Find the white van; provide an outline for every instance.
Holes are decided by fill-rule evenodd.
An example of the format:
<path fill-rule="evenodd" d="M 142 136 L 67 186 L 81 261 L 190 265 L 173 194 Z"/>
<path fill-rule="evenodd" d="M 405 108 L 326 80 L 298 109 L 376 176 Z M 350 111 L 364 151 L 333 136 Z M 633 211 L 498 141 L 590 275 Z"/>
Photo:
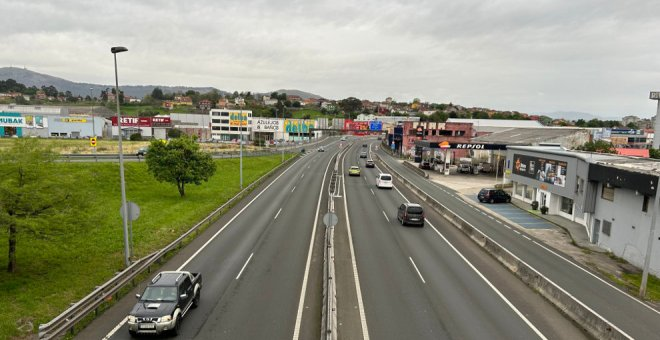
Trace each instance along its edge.
<path fill-rule="evenodd" d="M 390 174 L 385 173 L 381 173 L 377 176 L 376 185 L 379 188 L 387 188 L 391 189 L 393 188 L 392 175 Z"/>

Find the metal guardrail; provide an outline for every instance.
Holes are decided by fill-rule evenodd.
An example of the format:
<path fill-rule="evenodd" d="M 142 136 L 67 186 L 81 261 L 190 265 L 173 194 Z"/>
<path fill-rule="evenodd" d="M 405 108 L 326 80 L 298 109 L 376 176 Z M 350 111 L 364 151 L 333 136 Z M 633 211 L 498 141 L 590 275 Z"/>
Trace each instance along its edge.
<path fill-rule="evenodd" d="M 73 333 L 74 326 L 93 311 L 98 315 L 98 308 L 109 298 L 113 296 L 130 282 L 134 286 L 133 280 L 140 274 L 146 270 L 150 272 L 152 264 L 159 261 L 171 251 L 181 246 L 184 240 L 193 233 L 197 233 L 204 224 L 209 223 L 223 210 L 235 202 L 241 199 L 255 187 L 260 184 L 278 170 L 298 157 L 292 157 L 279 165 L 246 187 L 229 200 L 168 245 L 160 250 L 137 261 L 130 266 L 119 273 L 101 286 L 97 287 L 94 291 L 45 324 L 40 324 L 38 334 L 39 339 L 57 339 L 67 332 Z"/>

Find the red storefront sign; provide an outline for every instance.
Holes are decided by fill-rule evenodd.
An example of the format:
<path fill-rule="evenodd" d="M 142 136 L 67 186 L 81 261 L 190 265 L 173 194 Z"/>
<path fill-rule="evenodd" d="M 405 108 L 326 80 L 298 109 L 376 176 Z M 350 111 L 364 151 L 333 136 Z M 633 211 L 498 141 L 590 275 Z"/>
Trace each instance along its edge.
<path fill-rule="evenodd" d="M 167 126 L 171 125 L 171 121 L 170 117 L 121 117 L 121 123 L 122 127 L 142 127 L 163 126 Z M 112 122 L 112 126 L 117 126 L 117 116 L 111 117 Z"/>

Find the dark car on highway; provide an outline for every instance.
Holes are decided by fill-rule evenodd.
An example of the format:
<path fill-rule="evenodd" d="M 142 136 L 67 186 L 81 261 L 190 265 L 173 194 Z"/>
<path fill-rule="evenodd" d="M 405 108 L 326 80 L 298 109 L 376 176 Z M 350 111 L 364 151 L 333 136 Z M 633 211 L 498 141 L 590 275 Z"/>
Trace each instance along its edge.
<path fill-rule="evenodd" d="M 424 217 L 425 219 L 423 208 L 419 204 L 413 203 L 404 203 L 399 206 L 397 214 L 397 218 L 401 223 L 403 225 L 409 224 L 413 224 L 417 225 L 424 226 Z"/>
<path fill-rule="evenodd" d="M 487 188 L 482 188 L 478 194 L 477 197 L 480 202 L 499 203 L 505 202 L 507 203 L 511 202 L 511 197 L 508 193 L 501 189 Z"/>
<path fill-rule="evenodd" d="M 367 159 L 369 160 L 366 160 L 365 166 L 368 168 L 374 168 L 375 166 L 375 164 L 373 160 L 371 159 Z"/>

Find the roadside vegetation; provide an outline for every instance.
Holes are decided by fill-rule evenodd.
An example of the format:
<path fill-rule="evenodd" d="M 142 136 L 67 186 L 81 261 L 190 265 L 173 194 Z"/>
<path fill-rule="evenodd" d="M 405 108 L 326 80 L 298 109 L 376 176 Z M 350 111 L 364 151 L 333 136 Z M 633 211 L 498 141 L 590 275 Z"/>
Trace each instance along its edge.
<path fill-rule="evenodd" d="M 4 339 L 25 337 L 36 332 L 39 324 L 47 322 L 123 268 L 123 237 L 120 213 L 120 200 L 119 168 L 117 163 L 53 163 L 51 170 L 56 174 L 68 174 L 75 182 L 75 190 L 87 198 L 82 211 L 71 210 L 65 218 L 40 220 L 39 229 L 35 232 L 28 231 L 18 234 L 16 240 L 16 259 L 14 272 L 0 271 L 0 338 Z M 133 258 L 140 258 L 166 245 L 239 191 L 239 159 L 234 159 L 214 160 L 218 172 L 201 185 L 188 187 L 183 197 L 166 182 L 159 182 L 149 173 L 145 162 L 126 162 L 125 169 L 127 199 L 137 204 L 141 210 L 140 218 L 133 222 Z M 245 158 L 243 173 L 245 183 L 251 183 L 281 163 L 281 155 L 274 156 Z M 0 236 L 0 251 L 3 267 L 7 269 L 8 233 L 3 232 Z"/>

